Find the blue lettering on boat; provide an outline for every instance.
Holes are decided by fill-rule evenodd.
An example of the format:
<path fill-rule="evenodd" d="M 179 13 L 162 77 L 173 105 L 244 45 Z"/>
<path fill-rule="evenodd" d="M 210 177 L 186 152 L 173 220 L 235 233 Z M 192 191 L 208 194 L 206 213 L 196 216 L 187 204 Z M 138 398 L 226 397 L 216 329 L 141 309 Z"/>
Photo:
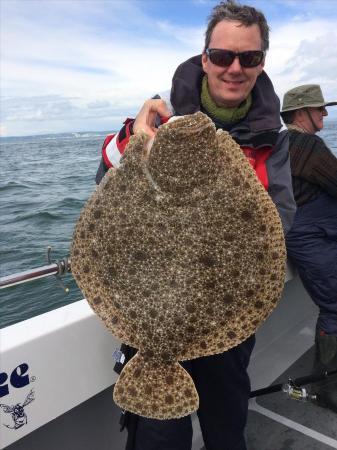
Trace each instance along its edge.
<path fill-rule="evenodd" d="M 28 373 L 29 367 L 27 363 L 22 363 L 15 368 L 11 373 L 4 372 L 0 372 L 0 398 L 5 396 L 9 394 L 10 387 L 17 388 L 21 388 L 28 385 L 30 382 L 29 374 Z"/>

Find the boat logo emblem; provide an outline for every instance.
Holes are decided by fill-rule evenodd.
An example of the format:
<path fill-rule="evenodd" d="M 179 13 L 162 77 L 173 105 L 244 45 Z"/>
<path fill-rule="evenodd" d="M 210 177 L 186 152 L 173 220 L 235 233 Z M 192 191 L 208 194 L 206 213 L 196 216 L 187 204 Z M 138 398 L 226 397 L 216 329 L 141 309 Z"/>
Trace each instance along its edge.
<path fill-rule="evenodd" d="M 18 403 L 15 405 L 11 405 L 11 406 L 0 403 L 0 408 L 6 413 L 10 414 L 13 421 L 13 425 L 3 424 L 8 428 L 16 430 L 20 428 L 28 422 L 27 417 L 25 410 L 25 407 L 35 400 L 34 389 L 31 389 L 23 403 Z"/>

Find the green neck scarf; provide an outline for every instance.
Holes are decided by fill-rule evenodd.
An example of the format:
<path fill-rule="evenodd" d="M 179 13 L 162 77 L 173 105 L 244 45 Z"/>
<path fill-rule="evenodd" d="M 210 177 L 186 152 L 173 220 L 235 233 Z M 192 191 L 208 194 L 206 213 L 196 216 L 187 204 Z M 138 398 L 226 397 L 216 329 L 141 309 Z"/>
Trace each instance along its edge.
<path fill-rule="evenodd" d="M 230 123 L 238 121 L 244 118 L 247 114 L 251 106 L 252 102 L 252 97 L 251 92 L 249 95 L 238 107 L 230 108 L 221 107 L 217 105 L 211 97 L 209 91 L 208 86 L 207 75 L 205 75 L 202 80 L 201 101 L 202 106 L 212 117 L 219 120 L 223 122 Z"/>

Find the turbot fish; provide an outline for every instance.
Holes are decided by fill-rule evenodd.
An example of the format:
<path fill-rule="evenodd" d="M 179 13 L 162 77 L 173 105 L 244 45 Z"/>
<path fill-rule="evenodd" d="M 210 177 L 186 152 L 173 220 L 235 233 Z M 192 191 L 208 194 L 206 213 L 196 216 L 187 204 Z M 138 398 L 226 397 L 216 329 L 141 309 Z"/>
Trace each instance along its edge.
<path fill-rule="evenodd" d="M 226 131 L 218 130 L 207 116 L 199 112 L 184 116 L 160 126 L 153 142 L 142 132 L 131 137 L 119 169 L 109 170 L 81 212 L 73 237 L 71 260 L 74 277 L 94 311 L 116 338 L 138 350 L 137 354 L 126 364 L 114 388 L 114 400 L 122 408 L 142 416 L 160 419 L 179 418 L 198 410 L 198 395 L 192 379 L 178 362 L 224 352 L 248 338 L 270 314 L 280 298 L 285 278 L 286 255 L 282 226 L 277 209 L 239 146 Z"/>

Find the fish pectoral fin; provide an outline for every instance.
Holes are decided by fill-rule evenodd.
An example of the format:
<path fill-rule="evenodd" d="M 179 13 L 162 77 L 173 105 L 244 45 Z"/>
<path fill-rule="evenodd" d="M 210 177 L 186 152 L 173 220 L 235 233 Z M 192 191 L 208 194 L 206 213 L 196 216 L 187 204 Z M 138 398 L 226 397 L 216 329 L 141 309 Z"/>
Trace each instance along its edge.
<path fill-rule="evenodd" d="M 199 397 L 192 379 L 188 373 L 178 362 L 166 363 L 160 363 L 154 360 L 145 360 L 140 350 L 125 366 L 115 386 L 113 395 L 115 403 L 124 409 L 144 417 L 159 419 L 170 419 L 182 417 L 190 414 L 196 411 L 199 406 Z"/>

